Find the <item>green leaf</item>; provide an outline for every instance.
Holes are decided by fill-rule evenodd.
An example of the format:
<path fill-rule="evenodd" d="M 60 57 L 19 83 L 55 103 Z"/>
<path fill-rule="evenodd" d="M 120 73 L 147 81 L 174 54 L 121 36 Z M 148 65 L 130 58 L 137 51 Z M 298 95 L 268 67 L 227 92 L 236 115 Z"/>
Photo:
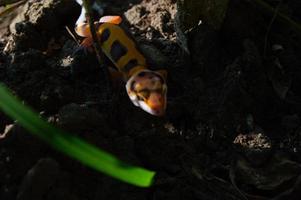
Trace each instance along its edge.
<path fill-rule="evenodd" d="M 36 114 L 17 100 L 4 85 L 0 84 L 0 109 L 9 116 L 14 119 L 26 129 L 33 134 L 44 140 L 54 148 L 58 150 L 88 166 L 115 178 L 130 184 L 141 187 L 148 187 L 152 185 L 155 172 L 127 164 L 121 161 L 112 155 L 90 144 L 85 142 L 79 138 L 65 132 L 51 125 L 43 120 Z"/>

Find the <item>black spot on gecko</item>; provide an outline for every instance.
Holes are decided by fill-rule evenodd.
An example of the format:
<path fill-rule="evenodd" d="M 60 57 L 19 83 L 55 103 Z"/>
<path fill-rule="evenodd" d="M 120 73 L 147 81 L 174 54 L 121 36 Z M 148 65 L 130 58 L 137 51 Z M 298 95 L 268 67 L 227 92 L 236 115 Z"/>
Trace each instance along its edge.
<path fill-rule="evenodd" d="M 104 29 L 100 37 L 100 42 L 102 43 L 108 40 L 110 36 L 111 33 L 109 29 L 107 28 L 105 29 Z"/>
<path fill-rule="evenodd" d="M 114 60 L 112 61 L 118 62 L 119 59 L 127 53 L 127 48 L 122 45 L 118 40 L 115 40 L 112 45 L 111 48 L 110 52 L 111 58 Z"/>
<path fill-rule="evenodd" d="M 132 69 L 136 67 L 138 65 L 138 61 L 136 59 L 132 59 L 123 67 L 123 71 L 126 72 L 128 72 Z"/>

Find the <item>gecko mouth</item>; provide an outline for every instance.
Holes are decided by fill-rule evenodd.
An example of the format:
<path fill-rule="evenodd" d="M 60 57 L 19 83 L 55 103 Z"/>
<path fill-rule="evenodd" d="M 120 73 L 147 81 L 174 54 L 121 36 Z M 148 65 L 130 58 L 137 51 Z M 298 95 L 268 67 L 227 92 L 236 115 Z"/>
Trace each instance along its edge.
<path fill-rule="evenodd" d="M 157 116 L 163 116 L 165 113 L 165 109 L 161 106 L 152 107 L 143 101 L 138 101 L 138 106 L 142 109 L 150 114 Z"/>
<path fill-rule="evenodd" d="M 163 116 L 165 113 L 165 102 L 161 105 L 157 105 L 153 106 L 148 104 L 144 101 L 140 100 L 134 95 L 132 96 L 133 95 L 129 96 L 132 102 L 135 106 L 139 107 L 146 112 L 152 115 L 157 116 Z"/>

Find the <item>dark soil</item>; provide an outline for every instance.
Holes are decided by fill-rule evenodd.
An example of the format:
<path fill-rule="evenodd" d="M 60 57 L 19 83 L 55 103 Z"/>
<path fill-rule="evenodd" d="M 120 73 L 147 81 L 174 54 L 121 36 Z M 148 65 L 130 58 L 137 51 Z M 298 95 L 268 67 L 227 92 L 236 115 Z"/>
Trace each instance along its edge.
<path fill-rule="evenodd" d="M 105 60 L 99 64 L 94 53 L 82 50 L 67 32 L 65 26 L 72 30 L 81 8 L 74 1 L 30 0 L 1 23 L 0 54 L 0 81 L 6 84 L 16 95 L 50 122 L 117 156 L 128 163 L 139 165 L 157 172 L 154 186 L 146 189 L 137 188 L 101 174 L 55 151 L 43 142 L 28 133 L 13 120 L 0 113 L 0 172 L 0 199 L 7 200 L 54 200 L 143 199 L 147 200 L 208 199 L 301 199 L 301 193 L 301 96 L 301 33 L 291 25 L 278 18 L 273 19 L 273 14 L 252 1 L 231 0 L 221 30 L 216 30 L 204 24 L 186 33 L 190 55 L 178 44 L 175 28 L 175 19 L 177 8 L 175 0 L 127 0 L 103 1 L 106 15 L 118 14 L 124 17 L 124 26 L 131 31 L 153 68 L 165 68 L 168 72 L 168 100 L 166 117 L 160 118 L 152 116 L 132 105 L 123 86 L 116 85 L 110 92 L 101 67 L 111 65 Z M 301 20 L 299 0 L 283 1 L 278 10 L 297 22 Z M 273 7 L 278 7 L 278 1 L 266 0 Z"/>

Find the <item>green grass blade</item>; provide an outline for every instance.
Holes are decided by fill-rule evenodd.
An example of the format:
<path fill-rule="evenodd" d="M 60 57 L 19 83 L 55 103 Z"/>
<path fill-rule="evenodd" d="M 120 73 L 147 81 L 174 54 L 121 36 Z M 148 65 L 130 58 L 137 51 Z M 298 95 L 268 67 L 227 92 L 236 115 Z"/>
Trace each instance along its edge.
<path fill-rule="evenodd" d="M 136 186 L 145 187 L 151 186 L 155 172 L 127 164 L 119 160 L 112 155 L 101 150 L 94 146 L 83 141 L 77 137 L 68 134 L 44 121 L 36 114 L 27 107 L 20 103 L 9 91 L 4 85 L 0 84 L 0 109 L 9 116 L 14 119 L 26 129 L 33 134 L 39 137 L 48 143 L 54 148 L 58 150 L 88 166 L 113 177 Z"/>

